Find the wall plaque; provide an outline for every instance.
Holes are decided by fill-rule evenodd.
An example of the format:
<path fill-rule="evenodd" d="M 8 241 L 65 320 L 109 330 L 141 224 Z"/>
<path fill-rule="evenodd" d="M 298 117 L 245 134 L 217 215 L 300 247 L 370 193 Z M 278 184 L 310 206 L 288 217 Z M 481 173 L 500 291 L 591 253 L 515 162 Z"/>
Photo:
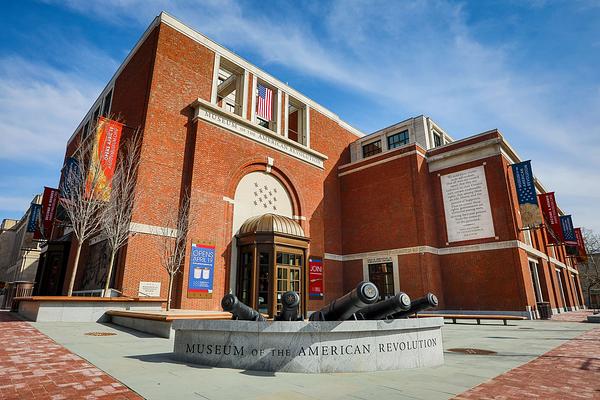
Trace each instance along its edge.
<path fill-rule="evenodd" d="M 160 297 L 161 282 L 145 282 L 143 281 L 139 283 L 138 295 L 141 297 Z"/>
<path fill-rule="evenodd" d="M 492 216 L 486 180 L 484 167 L 480 166 L 441 176 L 441 184 L 448 238 L 448 242 L 454 242 L 486 238 L 495 236 Z"/>

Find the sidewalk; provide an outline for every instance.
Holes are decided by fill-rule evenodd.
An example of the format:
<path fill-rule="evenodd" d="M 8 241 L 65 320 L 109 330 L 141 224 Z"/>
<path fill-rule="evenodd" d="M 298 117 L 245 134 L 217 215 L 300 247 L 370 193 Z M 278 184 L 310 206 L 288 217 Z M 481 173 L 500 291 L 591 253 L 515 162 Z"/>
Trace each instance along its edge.
<path fill-rule="evenodd" d="M 454 399 L 516 399 L 537 398 L 546 400 L 557 399 L 600 399 L 600 328 L 596 328 L 581 335 L 550 351 L 534 360 L 497 377 L 458 396 Z"/>
<path fill-rule="evenodd" d="M 7 311 L 0 311 L 0 399 L 49 399 L 53 400 L 70 399 L 140 399 L 142 398 L 113 378 L 44 335 L 27 322 L 22 321 Z"/>

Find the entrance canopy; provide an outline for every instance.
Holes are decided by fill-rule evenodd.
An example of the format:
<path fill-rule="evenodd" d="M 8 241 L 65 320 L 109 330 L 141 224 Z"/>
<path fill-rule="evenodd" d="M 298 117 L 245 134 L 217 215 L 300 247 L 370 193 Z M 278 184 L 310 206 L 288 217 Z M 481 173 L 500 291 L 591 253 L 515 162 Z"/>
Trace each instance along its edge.
<path fill-rule="evenodd" d="M 257 234 L 269 234 L 306 238 L 303 230 L 299 223 L 288 217 L 269 213 L 247 219 L 242 225 L 239 230 L 238 237 Z"/>

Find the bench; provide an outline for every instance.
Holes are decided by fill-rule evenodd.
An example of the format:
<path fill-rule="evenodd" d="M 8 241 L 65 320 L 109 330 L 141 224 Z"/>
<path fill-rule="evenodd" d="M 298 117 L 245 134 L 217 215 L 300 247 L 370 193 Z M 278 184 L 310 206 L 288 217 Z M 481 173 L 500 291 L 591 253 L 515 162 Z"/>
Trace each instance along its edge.
<path fill-rule="evenodd" d="M 457 323 L 457 320 L 476 320 L 477 324 L 481 324 L 481 320 L 494 320 L 498 321 L 502 320 L 505 326 L 508 321 L 515 321 L 526 320 L 526 317 L 510 315 L 479 315 L 457 314 L 435 314 L 419 313 L 416 317 L 442 317 L 445 319 L 452 319 L 452 323 Z"/>

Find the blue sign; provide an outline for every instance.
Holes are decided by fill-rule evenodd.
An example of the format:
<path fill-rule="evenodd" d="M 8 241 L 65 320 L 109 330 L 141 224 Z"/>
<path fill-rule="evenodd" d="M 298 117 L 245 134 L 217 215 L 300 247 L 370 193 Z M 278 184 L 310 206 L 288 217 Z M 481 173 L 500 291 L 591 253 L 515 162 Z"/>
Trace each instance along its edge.
<path fill-rule="evenodd" d="M 196 244 L 193 243 L 191 248 L 190 265 L 188 283 L 188 298 L 203 298 L 212 296 L 213 286 L 215 251 L 215 246 Z"/>
<path fill-rule="evenodd" d="M 28 223 L 26 231 L 29 232 L 35 232 L 39 227 L 39 222 L 41 211 L 41 204 L 39 204 L 31 203 L 30 207 L 30 211 Z"/>
<path fill-rule="evenodd" d="M 571 245 L 577 245 L 577 240 L 575 232 L 572 221 L 571 215 L 566 215 L 559 217 L 565 243 Z"/>

